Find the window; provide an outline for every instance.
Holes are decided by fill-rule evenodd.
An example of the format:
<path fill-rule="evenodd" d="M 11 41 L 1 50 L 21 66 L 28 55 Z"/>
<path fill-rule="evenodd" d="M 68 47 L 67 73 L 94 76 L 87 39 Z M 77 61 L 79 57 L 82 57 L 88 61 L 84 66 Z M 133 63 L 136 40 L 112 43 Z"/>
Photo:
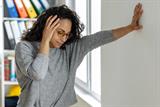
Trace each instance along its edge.
<path fill-rule="evenodd" d="M 96 49 L 91 52 L 91 87 L 92 91 L 100 97 L 101 93 L 101 59 L 100 61 L 101 57 L 100 55 L 101 55 L 100 47 Z M 92 0 L 91 3 L 91 33 L 93 33 L 97 32 L 101 30 L 101 4 L 100 0 Z M 98 99 L 100 99 L 99 97 Z"/>
<path fill-rule="evenodd" d="M 92 51 L 93 52 L 88 53 L 81 64 L 77 70 L 76 77 L 76 84 L 78 84 L 78 86 L 90 93 L 90 94 L 98 100 L 100 101 L 101 91 L 101 69 L 100 52 L 100 48 L 98 48 Z M 101 30 L 101 4 L 100 0 L 76 0 L 75 3 L 75 10 L 80 17 L 80 20 L 84 23 L 85 27 L 85 29 L 82 35 L 86 35 L 89 34 L 94 33 Z"/>
<path fill-rule="evenodd" d="M 86 0 L 79 0 L 75 1 L 75 9 L 77 13 L 80 17 L 80 19 L 84 25 L 87 26 L 87 4 Z M 80 81 L 84 84 L 87 84 L 87 57 L 86 55 L 83 61 L 80 65 L 77 70 L 76 76 L 79 80 Z M 88 34 L 86 26 L 84 30 L 82 33 L 82 35 L 84 35 Z"/>

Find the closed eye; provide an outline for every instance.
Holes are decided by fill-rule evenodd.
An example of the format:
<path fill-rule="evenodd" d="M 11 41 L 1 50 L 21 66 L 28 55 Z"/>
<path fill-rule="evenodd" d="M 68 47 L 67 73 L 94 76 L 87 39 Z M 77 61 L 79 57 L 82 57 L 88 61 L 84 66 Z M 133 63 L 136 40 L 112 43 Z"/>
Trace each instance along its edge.
<path fill-rule="evenodd" d="M 62 31 L 57 31 L 59 35 L 60 34 L 64 34 L 64 32 Z"/>

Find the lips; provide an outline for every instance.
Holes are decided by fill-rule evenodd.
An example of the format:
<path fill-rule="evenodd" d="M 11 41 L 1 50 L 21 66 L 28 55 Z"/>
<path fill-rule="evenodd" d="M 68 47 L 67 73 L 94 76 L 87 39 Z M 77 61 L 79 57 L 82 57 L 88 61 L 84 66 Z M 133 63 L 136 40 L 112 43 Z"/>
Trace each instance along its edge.
<path fill-rule="evenodd" d="M 62 45 L 63 43 L 57 41 L 58 46 L 59 45 Z"/>

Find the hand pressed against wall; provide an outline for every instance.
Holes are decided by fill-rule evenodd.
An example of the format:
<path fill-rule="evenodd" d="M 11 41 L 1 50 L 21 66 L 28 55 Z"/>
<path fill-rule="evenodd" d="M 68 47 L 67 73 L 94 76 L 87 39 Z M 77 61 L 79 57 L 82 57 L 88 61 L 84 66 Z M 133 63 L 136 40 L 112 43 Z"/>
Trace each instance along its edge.
<path fill-rule="evenodd" d="M 142 6 L 143 5 L 139 3 L 135 6 L 134 13 L 131 24 L 133 28 L 133 30 L 138 30 L 142 28 L 143 26 L 139 24 L 139 21 L 141 17 L 143 12 Z"/>

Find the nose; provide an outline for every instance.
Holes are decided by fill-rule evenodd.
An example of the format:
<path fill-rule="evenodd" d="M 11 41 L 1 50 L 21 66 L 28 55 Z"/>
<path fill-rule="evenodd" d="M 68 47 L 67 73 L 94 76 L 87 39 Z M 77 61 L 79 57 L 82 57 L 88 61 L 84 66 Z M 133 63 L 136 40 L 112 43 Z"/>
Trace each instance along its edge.
<path fill-rule="evenodd" d="M 67 40 L 67 36 L 63 36 L 62 39 L 63 43 L 64 42 Z"/>

